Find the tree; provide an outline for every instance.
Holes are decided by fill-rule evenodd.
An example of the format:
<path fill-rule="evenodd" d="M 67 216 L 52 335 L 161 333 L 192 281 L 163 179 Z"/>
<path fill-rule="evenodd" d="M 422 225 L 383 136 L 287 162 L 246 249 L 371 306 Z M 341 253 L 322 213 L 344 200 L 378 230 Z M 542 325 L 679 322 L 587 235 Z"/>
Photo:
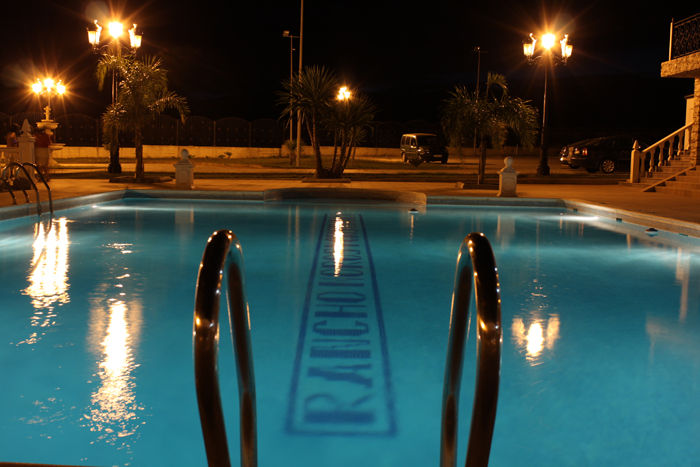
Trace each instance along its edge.
<path fill-rule="evenodd" d="M 332 132 L 334 142 L 333 155 L 329 174 L 330 178 L 337 178 L 341 177 L 355 148 L 365 138 L 373 120 L 375 109 L 373 105 L 366 96 L 356 95 L 342 100 L 337 100 L 331 107 L 327 118 L 324 122 L 324 126 Z"/>
<path fill-rule="evenodd" d="M 471 92 L 464 86 L 456 86 L 446 101 L 443 110 L 442 124 L 443 130 L 453 146 L 460 146 L 475 135 L 480 142 L 479 165 L 477 183 L 482 184 L 484 180 L 486 159 L 486 149 L 489 139 L 495 147 L 502 147 L 509 131 L 519 138 L 521 145 L 530 146 L 534 143 L 538 126 L 537 110 L 525 100 L 509 95 L 505 76 L 489 72 L 487 79 L 484 97 L 480 97 L 477 91 Z"/>
<path fill-rule="evenodd" d="M 299 112 L 302 123 L 307 132 L 315 157 L 315 177 L 320 178 L 338 178 L 342 176 L 354 148 L 362 141 L 374 118 L 374 107 L 367 97 L 357 95 L 345 100 L 335 99 L 339 83 L 334 73 L 324 67 L 312 66 L 303 69 L 298 79 L 283 82 L 284 90 L 280 96 L 280 103 L 285 106 L 282 112 L 282 119 Z M 320 147 L 320 134 L 324 129 L 333 133 L 334 143 L 333 156 L 329 167 L 325 167 Z"/>
<path fill-rule="evenodd" d="M 120 132 L 132 133 L 134 139 L 136 160 L 135 179 L 140 180 L 144 179 L 143 146 L 143 129 L 150 120 L 167 109 L 175 110 L 183 123 L 189 111 L 186 99 L 169 90 L 167 86 L 167 71 L 161 67 L 161 59 L 154 57 L 147 57 L 141 60 L 133 56 L 125 56 L 104 54 L 97 65 L 97 77 L 100 88 L 108 74 L 114 71 L 119 78 L 117 98 L 102 115 L 103 134 L 109 145 Z"/>

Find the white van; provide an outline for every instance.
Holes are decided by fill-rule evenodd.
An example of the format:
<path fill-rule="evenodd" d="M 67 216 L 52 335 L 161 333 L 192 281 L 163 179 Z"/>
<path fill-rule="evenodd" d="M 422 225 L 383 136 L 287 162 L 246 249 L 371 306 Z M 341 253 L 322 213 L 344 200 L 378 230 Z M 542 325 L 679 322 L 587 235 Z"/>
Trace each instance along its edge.
<path fill-rule="evenodd" d="M 445 145 L 441 144 L 437 135 L 432 133 L 411 133 L 402 135 L 400 145 L 402 161 L 405 163 L 410 163 L 414 165 L 418 165 L 422 162 L 441 161 L 442 164 L 446 164 L 448 159 L 448 154 Z"/>

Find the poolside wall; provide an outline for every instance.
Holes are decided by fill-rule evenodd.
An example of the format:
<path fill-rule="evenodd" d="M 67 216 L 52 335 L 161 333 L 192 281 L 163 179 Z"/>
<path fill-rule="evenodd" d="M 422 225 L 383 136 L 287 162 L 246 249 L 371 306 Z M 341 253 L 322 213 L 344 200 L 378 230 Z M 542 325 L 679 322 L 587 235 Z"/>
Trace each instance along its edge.
<path fill-rule="evenodd" d="M 236 159 L 256 157 L 287 157 L 284 149 L 280 148 L 202 146 L 148 145 L 144 145 L 144 158 L 178 158 L 181 149 L 187 149 L 195 158 L 209 158 Z M 102 147 L 64 146 L 61 150 L 53 152 L 52 157 L 59 162 L 63 159 L 82 158 L 98 158 L 109 161 L 109 152 Z M 396 160 L 400 158 L 400 148 L 388 148 L 358 147 L 354 156 L 362 158 L 384 158 Z M 487 149 L 488 157 L 500 155 L 516 155 L 516 149 L 512 147 L 507 147 L 503 149 Z M 120 156 L 126 158 L 134 158 L 134 147 L 121 147 Z M 535 151 L 518 148 L 517 155 L 535 155 Z M 332 154 L 333 148 L 329 146 L 321 146 L 322 154 L 327 155 Z M 473 148 L 464 148 L 462 152 L 464 156 L 472 156 Z M 312 149 L 308 147 L 303 147 L 304 155 L 312 154 Z M 450 156 L 455 157 L 457 151 L 449 150 Z"/>

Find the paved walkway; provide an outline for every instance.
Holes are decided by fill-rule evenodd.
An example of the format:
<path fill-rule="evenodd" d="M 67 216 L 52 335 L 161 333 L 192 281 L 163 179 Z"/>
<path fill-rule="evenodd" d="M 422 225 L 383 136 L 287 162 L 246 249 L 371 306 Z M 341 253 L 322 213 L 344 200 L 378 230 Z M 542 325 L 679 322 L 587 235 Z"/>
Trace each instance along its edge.
<path fill-rule="evenodd" d="M 551 167 L 557 168 L 550 177 L 534 177 L 533 173 L 523 174 L 528 183 L 519 183 L 518 188 L 518 198 L 551 198 L 587 202 L 610 208 L 646 214 L 698 224 L 700 230 L 700 200 L 659 193 L 643 193 L 639 187 L 608 179 L 607 184 L 601 184 L 600 177 L 580 178 L 569 184 L 565 173 L 558 172 L 557 162 L 553 159 Z M 292 179 L 287 169 L 267 169 L 264 179 L 251 174 L 250 179 L 243 172 L 230 179 L 230 173 L 225 175 L 229 178 L 195 178 L 195 190 L 261 191 L 277 188 L 300 187 L 334 187 L 384 189 L 389 190 L 421 192 L 429 196 L 472 197 L 496 197 L 496 189 L 477 189 L 471 184 L 466 189 L 458 188 L 455 182 L 411 181 L 395 181 L 396 173 L 390 181 L 352 181 L 348 183 L 307 183 L 303 181 L 305 174 L 298 174 Z M 57 199 L 124 189 L 176 189 L 174 181 L 147 185 L 132 183 L 110 183 L 103 169 L 97 178 L 83 178 L 85 174 L 75 174 L 76 178 L 55 178 L 50 181 L 53 197 Z M 8 192 L 1 192 L 0 197 L 0 206 L 8 206 L 13 203 Z M 149 164 L 148 171 L 158 171 L 159 167 Z M 23 197 L 20 192 L 17 199 L 21 202 Z M 347 174 L 352 179 L 353 171 Z M 61 177 L 70 176 L 64 173 Z M 274 176 L 279 173 L 279 179 Z"/>

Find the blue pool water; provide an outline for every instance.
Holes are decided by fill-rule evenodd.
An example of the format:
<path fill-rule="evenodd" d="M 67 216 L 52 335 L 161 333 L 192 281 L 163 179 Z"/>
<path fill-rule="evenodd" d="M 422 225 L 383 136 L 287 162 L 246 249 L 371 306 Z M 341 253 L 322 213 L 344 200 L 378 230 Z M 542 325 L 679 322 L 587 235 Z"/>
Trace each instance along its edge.
<path fill-rule="evenodd" d="M 492 243 L 500 273 L 504 335 L 500 395 L 490 466 L 624 466 L 699 465 L 700 449 L 700 241 L 669 233 L 649 238 L 641 228 L 552 208 L 478 208 L 430 205 L 417 214 L 402 206 L 127 199 L 59 212 L 51 231 L 35 231 L 34 218 L 0 222 L 1 346 L 0 461 L 100 465 L 193 466 L 206 464 L 195 398 L 192 356 L 192 320 L 195 280 L 206 239 L 215 229 L 230 228 L 239 236 L 244 252 L 258 403 L 260 466 L 432 466 L 438 462 L 441 391 L 456 253 L 463 237 L 471 231 L 484 232 Z M 232 459 L 238 461 L 237 390 L 227 321 L 222 319 L 220 373 Z M 475 345 L 472 325 L 462 388 L 459 464 L 463 464 L 473 390 Z"/>

